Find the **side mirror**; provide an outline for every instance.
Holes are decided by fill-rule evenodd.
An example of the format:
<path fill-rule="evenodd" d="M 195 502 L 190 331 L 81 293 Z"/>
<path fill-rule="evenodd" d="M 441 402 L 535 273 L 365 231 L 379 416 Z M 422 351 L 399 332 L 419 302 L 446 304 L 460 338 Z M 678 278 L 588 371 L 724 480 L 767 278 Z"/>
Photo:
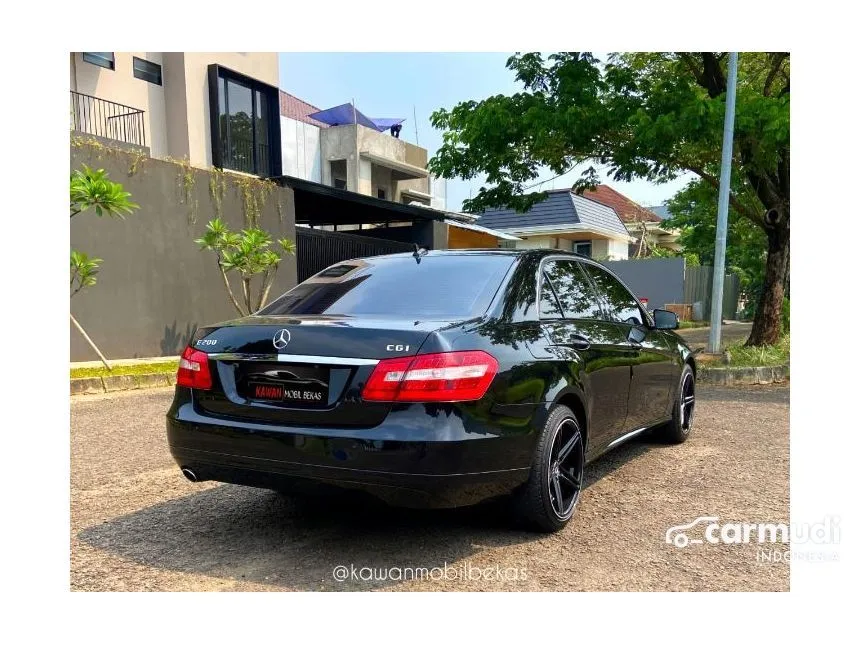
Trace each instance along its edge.
<path fill-rule="evenodd" d="M 653 309 L 654 328 L 661 329 L 673 330 L 678 328 L 679 324 L 677 314 L 668 310 L 660 309 Z"/>
<path fill-rule="evenodd" d="M 643 342 L 647 336 L 647 331 L 638 325 L 634 324 L 631 328 L 628 334 L 628 341 L 638 344 Z"/>

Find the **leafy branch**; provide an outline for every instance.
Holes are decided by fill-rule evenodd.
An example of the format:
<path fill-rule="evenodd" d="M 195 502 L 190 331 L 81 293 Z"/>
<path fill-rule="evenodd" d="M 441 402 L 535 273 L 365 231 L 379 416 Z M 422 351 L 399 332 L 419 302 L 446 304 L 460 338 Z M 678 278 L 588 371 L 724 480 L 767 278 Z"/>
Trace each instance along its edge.
<path fill-rule="evenodd" d="M 102 260 L 98 258 L 91 258 L 85 254 L 77 251 L 72 250 L 70 260 L 70 270 L 71 274 L 70 281 L 70 298 L 86 287 L 93 286 L 96 282 L 96 276 L 98 272 L 99 266 Z"/>
<path fill-rule="evenodd" d="M 194 241 L 203 249 L 215 252 L 217 265 L 230 301 L 240 315 L 245 316 L 259 310 L 265 305 L 279 265 L 282 259 L 278 252 L 270 248 L 273 241 L 271 235 L 260 228 L 252 227 L 239 232 L 231 231 L 219 217 L 208 222 L 204 236 Z M 231 287 L 228 274 L 232 270 L 239 274 L 242 289 L 241 302 Z M 294 241 L 284 238 L 276 241 L 282 254 L 295 254 Z M 251 280 L 256 276 L 260 276 L 261 280 L 255 292 Z"/>
<path fill-rule="evenodd" d="M 122 184 L 110 181 L 104 169 L 94 170 L 85 165 L 82 170 L 75 170 L 70 177 L 70 219 L 77 215 L 90 209 L 94 210 L 98 217 L 105 215 L 122 219 L 139 207 L 130 200 L 131 195 L 123 189 Z M 95 285 L 102 260 L 71 249 L 70 256 L 70 298 L 85 288 Z M 69 313 L 73 323 L 109 370 L 111 369 L 107 360 L 77 320 Z"/>
<path fill-rule="evenodd" d="M 131 194 L 124 191 L 122 184 L 110 181 L 105 170 L 93 170 L 84 164 L 83 170 L 77 170 L 72 173 L 70 179 L 70 218 L 93 207 L 98 216 L 106 215 L 121 218 L 138 208 L 138 205 L 130 201 Z"/>

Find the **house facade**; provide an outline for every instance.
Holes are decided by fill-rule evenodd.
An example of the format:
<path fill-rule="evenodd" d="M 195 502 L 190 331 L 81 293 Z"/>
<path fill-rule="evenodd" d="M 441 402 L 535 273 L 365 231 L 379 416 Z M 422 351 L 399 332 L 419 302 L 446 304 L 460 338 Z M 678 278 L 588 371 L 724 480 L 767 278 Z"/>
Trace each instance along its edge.
<path fill-rule="evenodd" d="M 445 180 L 432 177 L 426 169 L 428 150 L 399 138 L 399 131 L 387 131 L 363 115 L 349 103 L 325 110 L 284 91 L 280 91 L 280 104 L 283 171 L 285 175 L 389 202 L 426 208 L 442 214 L 447 231 L 447 248 L 497 248 L 500 242 L 518 241 L 518 237 L 481 226 L 473 215 L 448 212 Z M 368 232 L 368 228 L 352 224 L 337 224 L 335 230 Z M 377 119 L 383 123 L 397 123 L 400 119 Z M 386 222 L 385 226 L 396 226 L 402 222 Z"/>
<path fill-rule="evenodd" d="M 302 195 L 316 194 L 314 185 L 334 189 L 326 203 L 330 213 L 309 211 L 316 197 L 297 198 L 296 224 L 337 232 L 360 232 L 382 238 L 384 232 L 370 229 L 419 226 L 425 228 L 428 221 L 436 221 L 447 233 L 407 235 L 407 231 L 389 231 L 388 237 L 421 244 L 432 238 L 432 248 L 474 246 L 495 248 L 501 239 L 517 239 L 477 225 L 471 216 L 446 211 L 446 182 L 432 177 L 427 170 L 428 150 L 399 138 L 402 119 L 370 119 L 347 103 L 325 111 L 278 88 L 279 72 L 277 53 L 232 52 L 212 53 L 156 52 L 75 52 L 70 54 L 70 118 L 72 135 L 103 140 L 113 146 L 167 160 L 186 160 L 191 166 L 205 170 L 216 169 L 274 179 Z M 342 191 L 371 199 L 355 201 Z"/>
<path fill-rule="evenodd" d="M 144 149 L 153 158 L 187 159 L 192 166 L 205 169 L 215 167 L 267 177 L 282 175 L 278 97 L 278 58 L 276 53 L 230 52 L 75 52 L 70 54 L 70 116 L 72 132 L 108 140 L 125 147 Z"/>
<path fill-rule="evenodd" d="M 566 189 L 547 191 L 547 198 L 535 205 L 527 213 L 518 213 L 512 209 L 496 209 L 485 211 L 476 222 L 481 225 L 520 238 L 516 241 L 507 241 L 502 244 L 513 248 L 548 248 L 572 251 L 597 259 L 623 260 L 628 258 L 628 246 L 633 240 L 623 222 L 612 208 Z"/>
<path fill-rule="evenodd" d="M 678 241 L 680 232 L 664 225 L 662 218 L 652 210 L 644 207 L 620 193 L 608 185 L 602 184 L 592 190 L 584 191 L 583 196 L 612 208 L 618 214 L 631 236 L 635 238 L 628 251 L 630 257 L 646 257 L 652 254 L 654 248 L 661 248 L 673 251 L 681 251 L 681 246 Z"/>
<path fill-rule="evenodd" d="M 283 172 L 287 175 L 397 203 L 421 205 L 445 211 L 446 204 L 445 183 L 430 176 L 426 168 L 428 154 L 427 150 L 371 125 L 361 113 L 347 103 L 325 111 L 282 90 L 280 96 Z"/>

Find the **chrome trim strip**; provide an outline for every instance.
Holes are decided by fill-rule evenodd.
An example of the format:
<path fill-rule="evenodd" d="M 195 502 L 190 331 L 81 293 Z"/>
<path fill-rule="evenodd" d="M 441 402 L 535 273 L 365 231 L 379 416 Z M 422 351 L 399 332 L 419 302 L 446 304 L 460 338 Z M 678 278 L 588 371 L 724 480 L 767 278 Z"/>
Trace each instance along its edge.
<path fill-rule="evenodd" d="M 376 365 L 380 359 L 354 358 L 327 356 L 281 354 L 247 354 L 223 352 L 225 353 L 209 353 L 208 358 L 216 360 L 257 361 L 276 362 L 307 363 L 337 365 L 351 365 L 355 366 L 368 365 Z"/>
<path fill-rule="evenodd" d="M 647 426 L 632 431 L 625 434 L 617 438 L 607 445 L 606 450 L 610 449 L 620 444 L 621 443 L 633 438 L 653 426 Z"/>

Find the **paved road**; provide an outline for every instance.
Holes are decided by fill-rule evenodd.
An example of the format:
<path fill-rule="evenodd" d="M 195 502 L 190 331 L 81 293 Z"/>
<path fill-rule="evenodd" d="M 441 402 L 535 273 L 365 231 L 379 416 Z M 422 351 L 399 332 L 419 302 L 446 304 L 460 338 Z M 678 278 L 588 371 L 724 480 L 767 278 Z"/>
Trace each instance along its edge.
<path fill-rule="evenodd" d="M 700 388 L 694 436 L 682 446 L 667 446 L 644 441 L 631 443 L 591 465 L 583 500 L 574 522 L 560 533 L 548 537 L 509 529 L 504 514 L 494 507 L 425 512 L 379 508 L 371 504 L 314 507 L 284 500 L 272 492 L 235 486 L 187 483 L 173 463 L 166 448 L 163 418 L 173 392 L 162 390 L 72 398 L 71 412 L 71 588 L 75 590 L 667 590 L 788 590 L 789 565 L 757 562 L 756 545 L 694 545 L 682 550 L 664 543 L 666 529 L 705 515 L 717 515 L 725 522 L 789 521 L 789 389 L 783 386 L 752 389 Z M 355 568 L 355 578 L 337 582 L 332 573 L 337 565 Z M 413 580 L 408 567 L 426 568 L 435 579 Z M 381 576 L 384 569 L 389 580 L 361 580 Z M 378 568 L 374 575 L 361 567 Z"/>
<path fill-rule="evenodd" d="M 739 340 L 745 340 L 748 338 L 752 328 L 752 323 L 747 323 L 736 323 L 724 324 L 722 327 L 721 340 L 723 346 Z M 677 332 L 686 339 L 691 348 L 704 347 L 707 345 L 709 339 L 710 327 L 701 328 L 681 329 Z"/>

